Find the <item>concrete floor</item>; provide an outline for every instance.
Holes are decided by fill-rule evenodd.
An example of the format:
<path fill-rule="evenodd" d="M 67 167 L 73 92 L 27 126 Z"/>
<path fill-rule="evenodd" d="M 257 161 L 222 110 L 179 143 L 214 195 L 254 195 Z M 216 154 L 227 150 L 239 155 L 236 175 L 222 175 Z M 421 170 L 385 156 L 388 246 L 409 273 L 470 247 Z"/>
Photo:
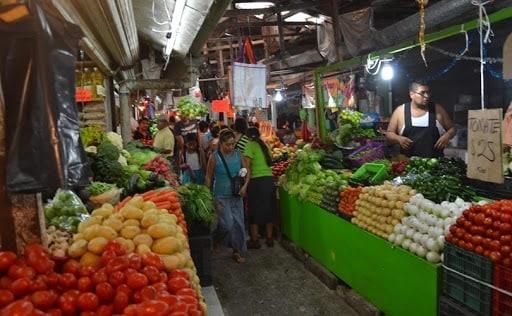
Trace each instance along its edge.
<path fill-rule="evenodd" d="M 268 248 L 264 246 L 258 250 L 250 250 L 247 256 L 247 262 L 243 264 L 237 264 L 231 258 L 230 250 L 224 249 L 213 257 L 213 283 L 225 316 L 252 315 L 317 315 L 356 316 L 356 312 L 333 291 L 329 289 L 312 274 L 297 260 L 277 243 L 273 248 Z"/>

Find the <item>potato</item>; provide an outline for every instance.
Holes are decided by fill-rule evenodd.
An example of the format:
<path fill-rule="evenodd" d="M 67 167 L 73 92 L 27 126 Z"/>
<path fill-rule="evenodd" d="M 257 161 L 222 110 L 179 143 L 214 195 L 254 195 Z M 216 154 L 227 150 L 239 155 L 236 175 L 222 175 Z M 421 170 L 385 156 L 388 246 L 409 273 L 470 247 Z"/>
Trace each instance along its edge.
<path fill-rule="evenodd" d="M 108 218 L 111 219 L 115 219 L 120 221 L 123 222 L 125 221 L 124 217 L 119 213 L 115 213 L 113 214 Z"/>
<path fill-rule="evenodd" d="M 148 246 L 144 244 L 141 244 L 137 246 L 136 251 L 137 254 L 141 255 L 147 252 L 151 252 L 150 246 L 149 248 Z"/>
<path fill-rule="evenodd" d="M 127 238 L 125 245 L 125 249 L 127 253 L 131 253 L 135 251 L 136 247 L 133 241 L 128 239 Z"/>
<path fill-rule="evenodd" d="M 182 245 L 181 241 L 174 237 L 167 237 L 159 239 L 158 239 L 154 241 L 151 248 L 153 252 L 160 254 L 173 254 L 178 251 L 181 250 Z"/>
<path fill-rule="evenodd" d="M 127 205 L 135 206 L 137 208 L 141 209 L 143 206 L 144 201 L 142 197 L 140 196 L 134 196 L 131 200 L 127 202 Z"/>
<path fill-rule="evenodd" d="M 97 237 L 97 235 L 98 229 L 102 227 L 102 226 L 98 224 L 94 224 L 85 229 L 83 232 L 84 239 L 88 240 L 88 241 L 96 237 Z"/>
<path fill-rule="evenodd" d="M 73 236 L 73 241 L 83 240 L 84 238 L 84 237 L 83 233 L 79 233 L 74 235 Z"/>
<path fill-rule="evenodd" d="M 123 228 L 127 226 L 135 226 L 139 227 L 140 226 L 140 222 L 137 220 L 133 219 L 129 219 L 125 221 L 124 220 L 123 227 Z"/>
<path fill-rule="evenodd" d="M 101 226 L 97 229 L 97 233 L 96 231 L 98 237 L 103 237 L 107 239 L 107 240 L 111 240 L 117 237 L 117 232 L 112 228 L 108 226 Z"/>
<path fill-rule="evenodd" d="M 139 234 L 140 234 L 140 228 L 137 226 L 125 226 L 121 231 L 121 236 L 127 239 L 132 239 Z"/>
<path fill-rule="evenodd" d="M 162 214 L 159 216 L 160 222 L 164 223 L 173 224 L 171 225 L 176 225 L 177 221 L 177 217 L 173 214 L 165 213 L 167 214 Z"/>
<path fill-rule="evenodd" d="M 113 229 L 114 231 L 119 232 L 123 227 L 123 222 L 116 218 L 110 217 L 103 222 L 103 226 L 107 226 Z"/>
<path fill-rule="evenodd" d="M 103 251 L 108 242 L 108 239 L 104 237 L 97 237 L 89 241 L 87 249 L 91 252 L 95 254 L 100 255 Z"/>
<path fill-rule="evenodd" d="M 144 202 L 142 206 L 142 210 L 145 212 L 149 210 L 154 209 L 156 206 L 154 202 L 150 201 L 145 201 L 147 202 Z"/>
<path fill-rule="evenodd" d="M 142 227 L 147 228 L 155 224 L 159 223 L 159 216 L 153 213 L 145 213 L 143 219 L 142 217 L 141 225 Z"/>
<path fill-rule="evenodd" d="M 165 255 L 161 256 L 162 260 L 167 271 L 169 272 L 174 270 L 177 269 L 180 262 L 180 258 L 175 255 Z"/>
<path fill-rule="evenodd" d="M 97 268 L 99 268 L 101 265 L 101 257 L 91 252 L 86 252 L 81 258 L 80 260 L 80 264 L 83 266 L 91 266 Z"/>
<path fill-rule="evenodd" d="M 105 203 L 100 207 L 108 210 L 111 210 L 113 213 L 114 209 L 113 205 L 112 205 L 108 203 Z"/>
<path fill-rule="evenodd" d="M 78 232 L 81 233 L 82 233 L 89 227 L 96 224 L 101 224 L 102 222 L 102 218 L 95 216 L 93 216 L 86 220 L 79 223 L 78 228 Z"/>
<path fill-rule="evenodd" d="M 133 205 L 127 204 L 120 210 L 120 213 L 124 218 L 129 219 L 134 219 L 139 220 L 143 218 L 144 212 L 139 208 Z"/>
<path fill-rule="evenodd" d="M 133 238 L 133 241 L 136 246 L 141 245 L 139 244 L 144 244 L 151 248 L 153 241 L 153 240 L 151 236 L 143 233 L 138 235 Z"/>
<path fill-rule="evenodd" d="M 93 216 L 100 216 L 104 217 L 104 218 L 109 216 L 112 215 L 112 210 L 108 209 L 100 208 L 96 209 L 90 214 Z"/>
<path fill-rule="evenodd" d="M 85 239 L 81 239 L 72 243 L 70 247 L 68 249 L 68 253 L 70 257 L 77 258 L 83 256 L 87 251 L 87 247 L 88 243 Z"/>
<path fill-rule="evenodd" d="M 177 231 L 175 225 L 173 225 L 166 223 L 159 223 L 151 226 L 147 229 L 148 234 L 155 239 L 162 238 L 170 236 L 175 236 Z"/>

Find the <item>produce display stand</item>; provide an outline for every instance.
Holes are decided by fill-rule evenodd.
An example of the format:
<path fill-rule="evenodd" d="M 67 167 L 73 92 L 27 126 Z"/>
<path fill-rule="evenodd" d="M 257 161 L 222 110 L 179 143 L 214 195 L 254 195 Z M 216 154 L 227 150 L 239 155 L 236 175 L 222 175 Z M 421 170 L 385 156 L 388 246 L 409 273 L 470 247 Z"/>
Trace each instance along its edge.
<path fill-rule="evenodd" d="M 387 315 L 394 316 L 424 315 L 428 316 L 437 315 L 437 306 L 441 271 L 440 267 L 418 257 L 388 242 L 317 206 L 307 202 L 303 203 L 280 189 L 280 201 L 283 232 L 288 238 L 308 253 L 329 270 L 376 306 Z"/>

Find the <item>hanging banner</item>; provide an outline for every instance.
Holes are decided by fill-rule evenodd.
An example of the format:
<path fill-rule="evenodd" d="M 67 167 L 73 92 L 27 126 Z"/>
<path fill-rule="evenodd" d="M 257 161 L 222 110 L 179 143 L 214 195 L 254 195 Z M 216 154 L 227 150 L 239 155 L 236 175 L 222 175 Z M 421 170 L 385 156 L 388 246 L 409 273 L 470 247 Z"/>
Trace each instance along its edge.
<path fill-rule="evenodd" d="M 468 160 L 467 177 L 478 180 L 496 183 L 504 183 L 502 163 L 502 109 L 489 109 L 487 110 L 472 110 L 468 111 Z"/>
<path fill-rule="evenodd" d="M 315 108 L 316 103 L 315 96 L 315 87 L 313 83 L 309 83 L 311 84 L 307 84 L 303 85 L 303 90 L 302 107 L 305 108 Z"/>
<path fill-rule="evenodd" d="M 260 107 L 265 108 L 268 106 L 266 102 L 267 94 L 266 90 L 267 76 L 267 70 L 266 65 L 258 64 L 244 64 L 235 62 L 233 65 L 233 105 L 237 107 Z"/>
<path fill-rule="evenodd" d="M 212 111 L 216 113 L 224 112 L 228 112 L 231 111 L 230 103 L 228 99 L 224 99 L 222 100 L 214 100 L 211 102 L 212 106 Z"/>
<path fill-rule="evenodd" d="M 334 77 L 324 78 L 322 81 L 325 106 L 330 107 L 356 107 L 355 88 L 356 78 L 354 74 L 350 74 L 348 75 L 342 75 Z"/>

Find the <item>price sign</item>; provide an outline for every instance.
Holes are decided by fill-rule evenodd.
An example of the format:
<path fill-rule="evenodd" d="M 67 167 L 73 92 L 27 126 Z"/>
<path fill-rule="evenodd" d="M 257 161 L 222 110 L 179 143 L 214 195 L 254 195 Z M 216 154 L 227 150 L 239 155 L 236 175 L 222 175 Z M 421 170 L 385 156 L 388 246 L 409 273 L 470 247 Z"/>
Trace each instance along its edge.
<path fill-rule="evenodd" d="M 92 101 L 93 99 L 93 95 L 92 91 L 90 87 L 76 87 L 75 96 L 76 102 L 85 102 Z"/>
<path fill-rule="evenodd" d="M 468 159 L 467 177 L 478 180 L 496 183 L 503 183 L 504 179 L 502 167 L 502 109 L 489 109 L 487 110 L 472 110 L 468 111 Z"/>

